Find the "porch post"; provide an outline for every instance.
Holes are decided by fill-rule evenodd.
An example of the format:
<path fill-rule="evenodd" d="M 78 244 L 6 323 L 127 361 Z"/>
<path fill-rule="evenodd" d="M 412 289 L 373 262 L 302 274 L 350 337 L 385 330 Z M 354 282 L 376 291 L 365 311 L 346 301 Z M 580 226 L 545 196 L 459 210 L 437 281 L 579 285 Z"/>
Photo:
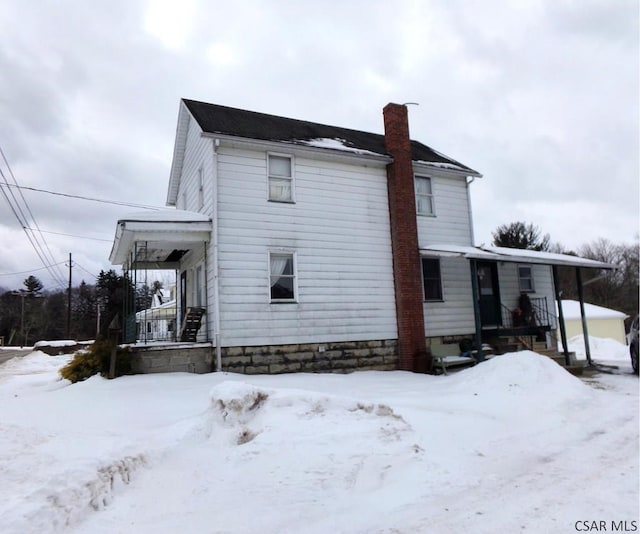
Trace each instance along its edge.
<path fill-rule="evenodd" d="M 576 267 L 576 276 L 578 295 L 579 299 L 581 316 L 585 349 L 588 365 L 592 366 L 591 354 L 590 351 L 588 331 L 586 316 L 584 306 L 584 298 L 582 277 L 580 267 Z"/>
<path fill-rule="evenodd" d="M 565 365 L 569 366 L 571 364 L 566 335 L 566 328 L 563 311 L 562 300 L 562 291 L 559 285 L 559 279 L 557 266 L 553 264 L 552 268 L 554 288 L 558 309 L 558 319 L 562 345 L 565 359 Z"/>
<path fill-rule="evenodd" d="M 470 259 L 471 282 L 472 286 L 472 295 L 474 311 L 475 327 L 475 336 L 477 351 L 477 361 L 480 362 L 484 360 L 484 356 L 482 348 L 482 334 L 481 319 L 479 305 L 479 299 L 477 277 L 477 263 L 475 259 Z"/>

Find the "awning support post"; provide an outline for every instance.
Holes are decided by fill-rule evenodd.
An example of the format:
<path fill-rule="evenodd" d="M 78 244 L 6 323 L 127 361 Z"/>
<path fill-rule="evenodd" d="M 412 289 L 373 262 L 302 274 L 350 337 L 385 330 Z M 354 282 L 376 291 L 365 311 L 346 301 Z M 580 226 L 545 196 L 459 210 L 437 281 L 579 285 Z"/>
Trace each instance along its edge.
<path fill-rule="evenodd" d="M 589 343 L 588 329 L 587 324 L 586 315 L 584 305 L 584 295 L 582 277 L 580 268 L 576 266 L 576 278 L 578 294 L 579 299 L 581 316 L 585 350 L 588 366 L 592 366 L 592 362 Z"/>
<path fill-rule="evenodd" d="M 477 280 L 477 263 L 475 259 L 470 259 L 470 265 L 473 303 L 475 324 L 475 341 L 477 352 L 477 361 L 479 362 L 484 361 L 484 356 L 482 348 L 482 329 L 479 305 L 478 278 Z"/>
<path fill-rule="evenodd" d="M 559 279 L 557 266 L 553 264 L 552 268 L 555 293 L 558 310 L 558 319 L 562 346 L 565 359 L 565 365 L 568 366 L 571 364 L 566 335 L 566 328 L 563 311 L 562 300 L 562 291 L 559 285 Z"/>

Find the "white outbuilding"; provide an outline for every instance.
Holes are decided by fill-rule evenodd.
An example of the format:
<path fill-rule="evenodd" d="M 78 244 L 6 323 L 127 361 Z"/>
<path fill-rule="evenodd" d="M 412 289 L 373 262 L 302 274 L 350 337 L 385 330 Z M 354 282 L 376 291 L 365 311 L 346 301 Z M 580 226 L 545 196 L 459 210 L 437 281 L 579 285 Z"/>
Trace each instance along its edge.
<path fill-rule="evenodd" d="M 587 322 L 587 327 L 589 336 L 612 339 L 624 344 L 626 343 L 625 328 L 624 321 L 628 316 L 622 312 L 591 304 L 585 303 L 584 305 Z M 579 302 L 574 300 L 562 300 L 562 304 L 567 337 L 569 339 L 577 335 L 583 334 L 580 306 Z"/>

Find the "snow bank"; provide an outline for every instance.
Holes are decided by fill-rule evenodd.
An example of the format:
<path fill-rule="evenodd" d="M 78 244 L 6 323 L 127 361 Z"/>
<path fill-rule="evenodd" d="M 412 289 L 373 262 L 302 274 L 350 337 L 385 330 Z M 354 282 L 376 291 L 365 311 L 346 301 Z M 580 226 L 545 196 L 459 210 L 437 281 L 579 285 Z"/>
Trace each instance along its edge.
<path fill-rule="evenodd" d="M 75 340 L 60 340 L 46 341 L 42 340 L 44 341 L 39 341 L 35 343 L 34 348 L 49 347 L 63 347 L 74 346 L 78 344 Z"/>
<path fill-rule="evenodd" d="M 0 522 L 4 533 L 58 532 L 86 534 L 189 532 L 348 532 L 547 532 L 572 530 L 574 523 L 598 510 L 599 516 L 623 521 L 638 515 L 638 442 L 637 377 L 611 374 L 605 387 L 590 387 L 547 358 L 530 352 L 507 354 L 448 376 L 429 376 L 403 372 L 363 372 L 346 375 L 304 374 L 243 376 L 228 373 L 139 375 L 107 380 L 97 376 L 72 386 L 58 378 L 57 370 L 70 356 L 49 357 L 37 352 L 0 366 L 0 401 L 4 415 L 0 421 Z"/>
<path fill-rule="evenodd" d="M 601 338 L 589 336 L 589 346 L 592 360 L 601 361 L 605 361 L 624 362 L 630 365 L 629 347 L 615 340 L 607 338 Z M 586 360 L 586 353 L 584 340 L 584 336 L 580 334 L 570 338 L 567 342 L 569 351 L 576 353 L 576 358 L 582 360 Z"/>

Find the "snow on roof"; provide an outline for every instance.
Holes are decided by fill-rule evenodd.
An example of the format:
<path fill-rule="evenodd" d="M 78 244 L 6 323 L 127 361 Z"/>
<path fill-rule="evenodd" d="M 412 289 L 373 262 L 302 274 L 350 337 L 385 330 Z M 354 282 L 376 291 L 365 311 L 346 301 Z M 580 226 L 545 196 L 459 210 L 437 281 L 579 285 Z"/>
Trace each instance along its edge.
<path fill-rule="evenodd" d="M 471 259 L 484 259 L 498 261 L 507 261 L 548 265 L 564 265 L 580 267 L 611 269 L 615 268 L 613 265 L 588 259 L 570 255 L 502 247 L 470 246 L 446 244 L 435 244 L 421 247 L 420 251 L 425 254 L 430 254 L 443 257 L 461 256 Z"/>
<path fill-rule="evenodd" d="M 294 144 L 303 144 L 311 147 L 324 148 L 350 152 L 362 155 L 363 154 L 378 156 L 381 156 L 376 152 L 351 146 L 346 139 L 338 138 L 314 138 L 316 139 L 300 140 L 294 140 Z"/>
<path fill-rule="evenodd" d="M 130 213 L 123 215 L 117 222 L 125 221 L 152 222 L 206 222 L 210 221 L 210 216 L 201 213 L 176 209 L 158 209 Z"/>
<path fill-rule="evenodd" d="M 629 316 L 622 312 L 592 304 L 584 303 L 585 314 L 588 319 L 624 319 Z M 581 319 L 580 305 L 578 301 L 566 299 L 568 300 L 562 300 L 563 314 L 565 318 L 570 320 Z M 556 305 L 556 313 L 557 311 L 557 303 Z"/>

